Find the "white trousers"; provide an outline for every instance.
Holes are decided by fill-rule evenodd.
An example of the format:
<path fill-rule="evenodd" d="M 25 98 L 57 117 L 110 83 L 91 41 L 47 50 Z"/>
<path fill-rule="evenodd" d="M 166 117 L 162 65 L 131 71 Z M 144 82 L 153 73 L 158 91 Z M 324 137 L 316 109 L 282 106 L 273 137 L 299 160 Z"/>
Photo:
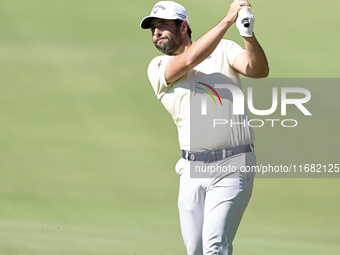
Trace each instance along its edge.
<path fill-rule="evenodd" d="M 244 212 L 250 199 L 252 193 L 254 178 L 254 174 L 245 172 L 236 172 L 225 178 L 190 178 L 190 162 L 182 158 L 178 162 L 176 166 L 176 171 L 180 178 L 180 184 L 178 201 L 178 205 L 180 217 L 181 231 L 188 255 L 206 255 L 210 254 L 223 255 L 231 255 L 233 250 L 232 243 Z M 243 166 L 249 166 L 256 165 L 256 157 L 254 153 L 242 153 L 214 163 L 220 166 L 234 165 L 239 169 Z"/>

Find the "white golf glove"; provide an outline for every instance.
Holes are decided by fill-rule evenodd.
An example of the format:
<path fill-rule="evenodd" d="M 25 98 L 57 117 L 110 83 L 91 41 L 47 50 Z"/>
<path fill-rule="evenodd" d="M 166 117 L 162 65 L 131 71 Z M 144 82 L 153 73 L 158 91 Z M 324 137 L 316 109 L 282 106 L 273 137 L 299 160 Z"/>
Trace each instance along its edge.
<path fill-rule="evenodd" d="M 255 18 L 253 13 L 249 11 L 250 10 L 246 8 L 242 8 L 238 13 L 238 17 L 236 21 L 236 25 L 239 31 L 241 36 L 246 37 L 252 37 L 253 35 L 253 30 Z M 244 25 L 245 23 L 246 25 L 246 26 Z M 248 27 L 247 25 L 248 23 Z"/>

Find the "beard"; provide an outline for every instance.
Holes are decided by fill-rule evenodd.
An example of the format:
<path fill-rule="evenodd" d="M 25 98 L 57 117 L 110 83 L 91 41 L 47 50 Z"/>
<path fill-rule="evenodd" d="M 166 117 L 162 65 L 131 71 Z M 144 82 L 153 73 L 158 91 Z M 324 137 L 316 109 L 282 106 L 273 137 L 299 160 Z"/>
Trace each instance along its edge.
<path fill-rule="evenodd" d="M 179 48 L 182 44 L 183 40 L 180 33 L 180 32 L 178 28 L 175 33 L 176 34 L 171 34 L 168 36 L 163 36 L 159 38 L 157 38 L 154 42 L 155 47 L 161 52 L 167 55 L 174 55 L 175 53 Z M 167 43 L 163 46 L 160 46 L 157 44 L 160 39 L 167 39 Z"/>

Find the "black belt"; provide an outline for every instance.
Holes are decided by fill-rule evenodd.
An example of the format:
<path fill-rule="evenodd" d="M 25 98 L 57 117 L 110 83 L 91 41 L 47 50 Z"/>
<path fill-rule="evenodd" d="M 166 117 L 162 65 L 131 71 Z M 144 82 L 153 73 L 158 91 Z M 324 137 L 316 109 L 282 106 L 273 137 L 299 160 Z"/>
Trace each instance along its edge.
<path fill-rule="evenodd" d="M 202 161 L 205 163 L 207 163 L 224 159 L 228 158 L 228 157 L 242 153 L 253 152 L 254 150 L 254 145 L 252 144 L 249 144 L 245 145 L 241 145 L 222 150 L 212 151 L 201 153 L 197 153 L 186 151 L 182 151 L 182 157 L 187 160 L 192 161 Z"/>

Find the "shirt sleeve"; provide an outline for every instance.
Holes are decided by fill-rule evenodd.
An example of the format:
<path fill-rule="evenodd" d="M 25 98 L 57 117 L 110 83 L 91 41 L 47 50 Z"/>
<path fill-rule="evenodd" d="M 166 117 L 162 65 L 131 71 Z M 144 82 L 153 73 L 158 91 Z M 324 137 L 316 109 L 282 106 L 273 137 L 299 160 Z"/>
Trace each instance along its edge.
<path fill-rule="evenodd" d="M 147 70 L 149 80 L 153 88 L 158 99 L 161 99 L 162 97 L 170 87 L 171 86 L 166 83 L 165 76 L 165 71 L 167 63 L 171 56 L 169 56 L 163 55 L 165 56 L 160 56 L 153 59 L 150 63 L 148 67 L 148 72 Z"/>
<path fill-rule="evenodd" d="M 234 62 L 239 55 L 246 52 L 241 46 L 234 42 L 229 40 L 225 40 L 227 53 L 227 57 L 229 64 L 233 67 Z"/>

